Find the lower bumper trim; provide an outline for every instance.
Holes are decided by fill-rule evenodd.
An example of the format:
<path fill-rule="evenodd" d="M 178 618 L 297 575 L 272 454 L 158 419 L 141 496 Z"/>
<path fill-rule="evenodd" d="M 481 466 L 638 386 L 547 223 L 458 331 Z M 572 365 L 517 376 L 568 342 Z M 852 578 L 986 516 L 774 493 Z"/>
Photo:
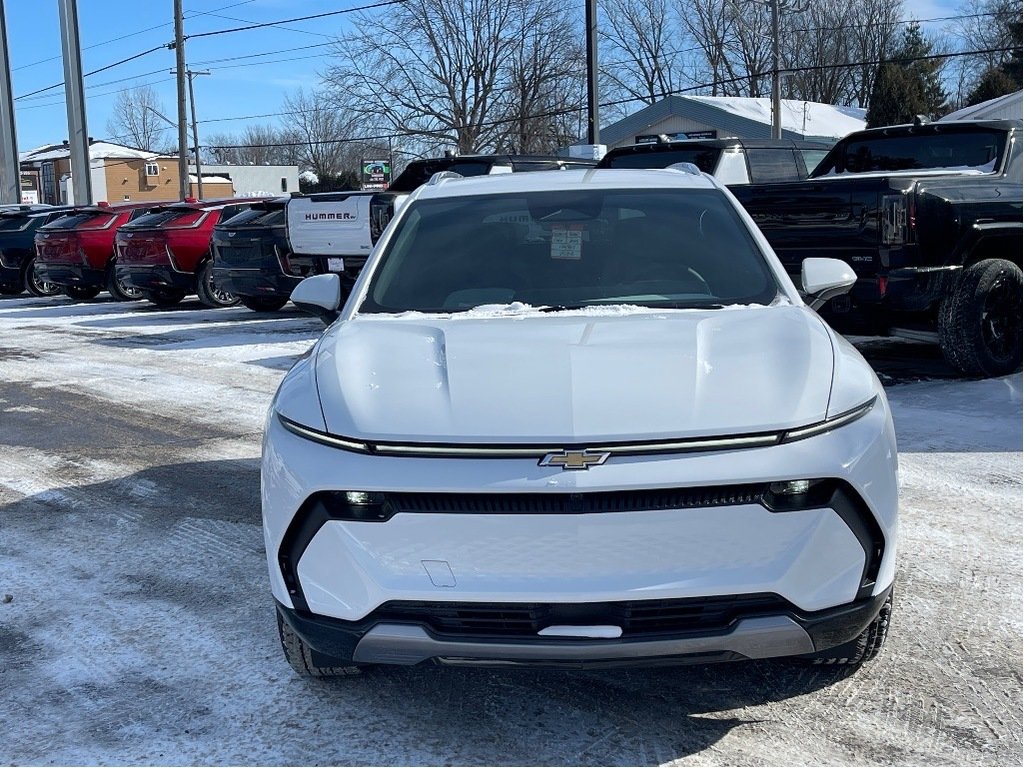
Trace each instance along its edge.
<path fill-rule="evenodd" d="M 650 658 L 729 652 L 751 659 L 812 653 L 815 646 L 806 631 L 787 616 L 766 616 L 740 620 L 727 634 L 625 642 L 586 641 L 552 642 L 490 642 L 456 641 L 432 637 L 422 626 L 403 624 L 379 624 L 364 635 L 355 648 L 352 661 L 359 663 L 413 665 L 429 660 L 487 662 L 587 662 L 618 661 L 629 662 Z"/>

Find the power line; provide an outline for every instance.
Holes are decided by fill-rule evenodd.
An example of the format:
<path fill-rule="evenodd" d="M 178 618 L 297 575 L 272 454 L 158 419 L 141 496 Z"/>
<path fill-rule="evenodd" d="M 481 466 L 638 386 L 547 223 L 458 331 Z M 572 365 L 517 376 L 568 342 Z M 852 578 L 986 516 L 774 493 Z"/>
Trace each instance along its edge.
<path fill-rule="evenodd" d="M 255 29 L 276 26 L 287 23 L 291 23 L 335 16 L 365 10 L 405 3 L 408 0 L 384 0 L 376 3 L 339 10 L 275 21 L 253 24 L 245 26 L 212 31 L 186 36 L 186 39 L 194 39 Z"/>
<path fill-rule="evenodd" d="M 142 83 L 134 84 L 130 87 L 99 93 L 90 94 L 90 98 L 99 98 L 129 91 L 139 87 L 144 87 L 158 84 L 166 82 L 172 78 L 169 77 L 162 78 Z M 50 102 L 19 107 L 20 110 L 28 110 L 60 106 L 64 106 L 65 102 L 63 98 Z"/>
<path fill-rule="evenodd" d="M 289 31 L 315 36 L 333 38 L 333 36 L 323 33 L 286 26 L 280 23 L 275 23 L 273 26 Z M 245 24 L 253 24 L 257 23 L 248 20 L 214 13 L 209 13 L 208 15 L 223 19 L 237 22 L 241 22 Z"/>
<path fill-rule="evenodd" d="M 141 29 L 124 35 L 84 47 L 82 50 L 88 50 L 115 42 L 120 42 L 128 38 L 173 25 L 168 22 Z M 198 12 L 186 16 L 186 18 L 195 18 L 208 15 L 216 16 L 216 11 L 225 10 L 254 2 L 256 0 L 243 0 L 210 11 Z M 60 60 L 63 56 L 57 55 L 16 67 L 11 71 L 16 71 L 52 61 Z"/>
<path fill-rule="evenodd" d="M 378 135 L 302 142 L 281 142 L 258 144 L 200 145 L 205 149 L 223 150 L 230 149 L 259 149 L 290 148 L 355 143 L 365 143 L 403 137 L 420 136 L 446 131 L 451 129 L 441 129 L 437 131 L 402 131 Z M 557 109 L 525 116 L 519 116 L 478 123 L 479 128 L 489 127 L 528 120 L 584 112 L 587 106 L 580 106 Z M 742 81 L 755 77 L 768 77 L 770 71 L 738 76 L 667 91 L 657 94 L 660 98 Z M 950 53 L 934 54 L 898 59 L 900 63 L 994 53 L 1009 52 L 1017 49 L 1011 47 L 1003 47 Z M 889 59 L 878 59 L 840 64 L 803 67 L 780 68 L 779 72 L 786 73 L 876 65 L 892 61 Z M 601 103 L 601 107 L 618 106 L 638 101 L 635 96 Z"/>
<path fill-rule="evenodd" d="M 91 71 L 84 74 L 83 77 L 86 77 L 103 72 L 115 67 L 153 53 L 157 51 L 166 49 L 168 45 L 160 45 L 133 55 Z M 62 87 L 65 81 L 61 82 L 14 97 L 14 100 L 21 100 L 42 93 Z"/>

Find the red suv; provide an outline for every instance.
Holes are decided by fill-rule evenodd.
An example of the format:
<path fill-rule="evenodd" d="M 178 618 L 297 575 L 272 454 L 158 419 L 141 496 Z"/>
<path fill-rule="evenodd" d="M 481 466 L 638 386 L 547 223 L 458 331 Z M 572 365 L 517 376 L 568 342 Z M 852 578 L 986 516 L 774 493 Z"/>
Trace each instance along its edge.
<path fill-rule="evenodd" d="M 110 205 L 104 202 L 93 206 L 79 206 L 38 229 L 34 240 L 36 252 L 36 275 L 40 281 L 60 285 L 66 295 L 75 299 L 90 299 L 105 289 L 117 300 L 134 300 L 141 297 L 141 293 L 118 278 L 114 266 L 114 238 L 119 227 L 146 213 L 154 204 L 150 202 Z"/>
<path fill-rule="evenodd" d="M 116 239 L 117 261 L 116 272 L 117 280 L 140 290 L 147 299 L 160 306 L 169 306 L 179 303 L 186 294 L 196 293 L 203 304 L 212 307 L 227 307 L 238 303 L 238 297 L 216 287 L 213 278 L 213 264 L 210 243 L 214 227 L 219 221 L 232 217 L 265 198 L 239 198 L 230 200 L 208 201 L 189 200 L 153 208 L 118 231 Z"/>

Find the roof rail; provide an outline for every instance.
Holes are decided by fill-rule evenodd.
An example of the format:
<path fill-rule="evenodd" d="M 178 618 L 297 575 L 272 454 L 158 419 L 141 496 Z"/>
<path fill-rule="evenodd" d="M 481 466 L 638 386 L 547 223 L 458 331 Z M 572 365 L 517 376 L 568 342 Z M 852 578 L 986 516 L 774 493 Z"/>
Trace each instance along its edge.
<path fill-rule="evenodd" d="M 460 174 L 450 171 L 439 171 L 441 172 L 434 173 L 428 181 L 427 185 L 431 186 L 440 184 L 447 180 L 460 179 L 465 178 Z"/>
<path fill-rule="evenodd" d="M 666 169 L 698 176 L 702 175 L 702 173 L 698 167 L 694 164 L 689 162 L 680 162 L 669 165 Z"/>

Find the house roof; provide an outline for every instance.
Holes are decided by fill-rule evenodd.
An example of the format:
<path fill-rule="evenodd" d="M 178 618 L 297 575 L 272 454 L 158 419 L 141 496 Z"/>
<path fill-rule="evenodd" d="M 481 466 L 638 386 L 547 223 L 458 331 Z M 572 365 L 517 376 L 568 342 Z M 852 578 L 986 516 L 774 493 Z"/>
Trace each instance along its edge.
<path fill-rule="evenodd" d="M 718 127 L 722 134 L 754 138 L 769 138 L 771 133 L 771 100 L 766 98 L 684 96 L 671 95 L 601 130 L 601 139 L 604 144 L 613 145 L 649 130 L 653 126 L 671 117 L 683 117 Z M 789 139 L 819 138 L 836 139 L 865 127 L 865 109 L 793 100 L 782 100 L 782 136 Z"/>
<path fill-rule="evenodd" d="M 103 141 L 91 142 L 89 149 L 90 161 L 109 159 L 134 159 L 151 160 L 165 155 Z M 66 143 L 45 145 L 20 154 L 19 158 L 21 162 L 36 162 L 70 158 L 70 147 Z"/>
<path fill-rule="evenodd" d="M 955 111 L 941 118 L 940 121 L 950 121 L 988 119 L 1022 119 L 1022 112 L 1024 112 L 1024 101 L 1022 101 L 1022 90 Z"/>

